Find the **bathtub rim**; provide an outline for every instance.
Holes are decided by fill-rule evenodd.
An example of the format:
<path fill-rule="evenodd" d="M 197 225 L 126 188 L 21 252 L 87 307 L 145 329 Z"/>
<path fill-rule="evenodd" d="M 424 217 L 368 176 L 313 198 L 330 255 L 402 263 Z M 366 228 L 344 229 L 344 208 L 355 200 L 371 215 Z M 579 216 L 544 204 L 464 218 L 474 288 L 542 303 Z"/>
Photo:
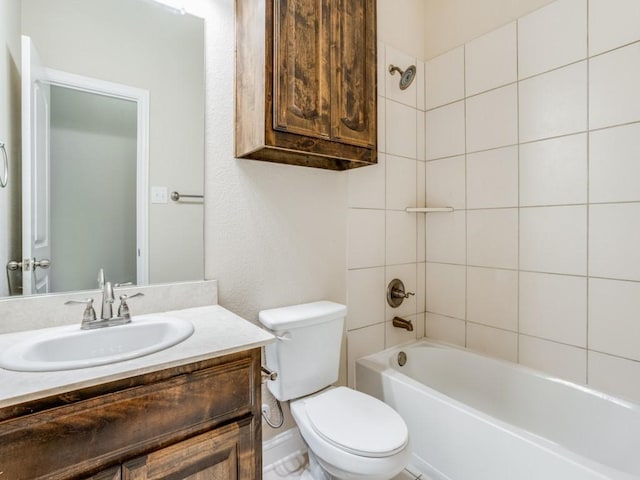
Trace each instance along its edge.
<path fill-rule="evenodd" d="M 372 354 L 367 355 L 356 359 L 356 364 L 362 360 L 373 360 L 386 354 L 385 359 L 389 355 L 394 352 L 398 353 L 403 348 L 419 344 L 426 344 L 441 348 L 448 348 L 484 358 L 490 361 L 496 362 L 509 368 L 515 368 L 520 369 L 536 377 L 566 386 L 611 402 L 624 408 L 634 411 L 640 415 L 640 401 L 609 393 L 599 390 L 586 384 L 578 383 L 562 378 L 526 365 L 501 358 L 444 341 L 423 337 L 424 338 L 406 341 Z M 396 368 L 388 367 L 400 373 Z M 446 398 L 454 399 L 445 395 Z"/>

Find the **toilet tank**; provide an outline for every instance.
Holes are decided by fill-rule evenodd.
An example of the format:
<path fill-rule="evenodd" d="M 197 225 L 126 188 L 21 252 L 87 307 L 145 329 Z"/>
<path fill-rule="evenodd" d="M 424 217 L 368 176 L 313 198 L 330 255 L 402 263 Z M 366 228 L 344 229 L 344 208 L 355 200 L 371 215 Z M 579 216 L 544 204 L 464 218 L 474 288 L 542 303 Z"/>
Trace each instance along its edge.
<path fill-rule="evenodd" d="M 338 380 L 341 346 L 346 306 L 328 301 L 319 301 L 310 303 L 261 311 L 259 315 L 259 321 L 277 337 L 276 342 L 265 346 L 266 366 L 278 374 L 276 380 L 267 382 L 268 388 L 277 399 L 283 401 L 304 396 L 320 390 Z"/>

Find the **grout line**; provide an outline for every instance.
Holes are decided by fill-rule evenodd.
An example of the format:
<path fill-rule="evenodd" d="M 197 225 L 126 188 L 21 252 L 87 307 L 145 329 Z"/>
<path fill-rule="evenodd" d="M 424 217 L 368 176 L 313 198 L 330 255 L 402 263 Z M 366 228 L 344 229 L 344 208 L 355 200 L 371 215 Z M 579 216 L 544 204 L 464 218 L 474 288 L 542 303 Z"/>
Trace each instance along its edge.
<path fill-rule="evenodd" d="M 520 152 L 521 148 L 520 141 L 520 91 L 521 83 L 519 77 L 520 72 L 519 67 L 519 22 L 516 22 L 516 78 L 518 79 L 516 89 L 516 109 L 517 115 L 516 119 L 517 129 L 517 140 L 518 144 L 517 151 L 517 163 L 516 167 L 517 173 L 517 204 L 518 208 L 517 213 L 517 270 L 518 270 L 516 282 L 516 330 L 517 334 L 516 343 L 516 357 L 517 363 L 520 363 L 520 272 L 521 251 L 520 247 L 521 235 L 521 209 L 521 202 L 520 167 Z"/>
<path fill-rule="evenodd" d="M 634 284 L 640 284 L 640 279 L 630 279 L 610 277 L 598 276 L 582 274 L 555 272 L 536 270 L 512 268 L 506 267 L 481 265 L 477 264 L 465 264 L 437 261 L 431 260 L 427 260 L 427 262 L 417 262 L 420 263 L 455 266 L 456 267 L 466 267 L 482 269 L 518 272 L 536 274 L 580 278 L 589 280 L 593 279 L 598 280 L 633 283 Z"/>
<path fill-rule="evenodd" d="M 589 262 L 590 244 L 589 240 L 590 236 L 590 178 L 590 123 L 590 73 L 591 59 L 589 58 L 586 65 L 587 85 L 586 100 L 587 130 L 587 166 L 587 190 L 586 194 L 587 198 L 586 219 L 586 274 L 587 278 L 586 283 L 586 303 L 585 307 L 586 333 L 585 341 L 587 353 L 585 356 L 585 381 L 588 385 L 589 379 L 589 323 L 590 319 L 589 310 L 589 287 L 590 283 L 589 278 Z M 589 31 L 590 17 L 589 0 L 586 6 L 587 33 L 586 37 L 587 55 L 589 52 Z"/>
<path fill-rule="evenodd" d="M 467 320 L 468 316 L 468 250 L 468 216 L 466 212 L 468 208 L 468 178 L 467 129 L 467 102 L 466 93 L 467 89 L 466 74 L 467 74 L 466 67 L 467 44 L 465 44 L 463 48 L 463 64 L 464 100 L 464 164 L 465 170 L 464 185 L 465 207 L 465 227 L 464 233 L 465 251 L 464 259 L 465 263 L 465 269 L 464 273 L 465 277 L 464 304 L 464 315 L 465 339 L 464 341 L 465 349 L 468 345 L 468 324 Z"/>
<path fill-rule="evenodd" d="M 593 55 L 588 54 L 589 50 L 588 33 L 587 34 L 587 55 L 571 62 L 560 65 L 525 77 L 519 78 L 519 63 L 517 66 L 517 80 L 499 85 L 495 87 L 468 95 L 465 87 L 464 97 L 459 99 L 455 100 L 426 109 L 427 112 L 446 107 L 465 99 L 472 98 L 503 88 L 544 75 L 555 72 L 564 68 L 575 65 L 581 62 L 589 60 L 629 47 L 640 43 L 640 40 L 633 41 Z M 516 20 L 516 31 L 518 36 L 518 23 Z M 517 49 L 516 54 L 519 61 L 519 52 Z M 463 45 L 466 51 L 466 45 L 471 42 L 467 42 Z M 587 5 L 587 18 L 589 15 L 589 10 Z M 516 45 L 519 41 L 519 37 L 518 39 Z"/>
<path fill-rule="evenodd" d="M 635 363 L 640 364 L 640 360 L 622 356 L 609 353 L 605 352 L 595 349 L 587 349 L 586 348 L 587 352 L 592 352 L 607 356 L 625 360 Z"/>
<path fill-rule="evenodd" d="M 634 121 L 626 122 L 583 130 L 547 137 L 525 141 L 521 141 L 518 143 L 504 145 L 468 152 L 466 154 L 473 154 L 489 152 L 497 150 L 504 149 L 511 147 L 526 145 L 553 140 L 561 139 L 573 136 L 584 135 L 591 133 L 609 130 L 622 127 L 634 125 L 640 125 L 640 120 Z M 426 159 L 425 162 L 430 162 L 449 159 L 459 157 L 465 155 L 465 152 L 430 159 Z"/>

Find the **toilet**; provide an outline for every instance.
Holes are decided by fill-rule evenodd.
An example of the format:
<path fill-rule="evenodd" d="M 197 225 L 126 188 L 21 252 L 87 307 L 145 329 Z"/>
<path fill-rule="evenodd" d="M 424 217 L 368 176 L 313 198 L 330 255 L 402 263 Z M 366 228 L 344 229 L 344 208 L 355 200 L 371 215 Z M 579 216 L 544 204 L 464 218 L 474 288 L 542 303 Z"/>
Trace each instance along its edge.
<path fill-rule="evenodd" d="M 342 337 L 346 310 L 344 305 L 326 301 L 310 303 L 261 311 L 259 321 L 277 337 L 276 342 L 265 347 L 267 368 L 277 372 L 277 378 L 267 383 L 270 391 L 280 401 L 290 400 L 291 413 L 308 448 L 309 466 L 301 478 L 307 480 L 345 479 L 354 480 L 389 480 L 402 471 L 410 460 L 411 452 L 407 426 L 396 411 L 376 398 L 346 387 L 330 387 L 338 378 Z"/>

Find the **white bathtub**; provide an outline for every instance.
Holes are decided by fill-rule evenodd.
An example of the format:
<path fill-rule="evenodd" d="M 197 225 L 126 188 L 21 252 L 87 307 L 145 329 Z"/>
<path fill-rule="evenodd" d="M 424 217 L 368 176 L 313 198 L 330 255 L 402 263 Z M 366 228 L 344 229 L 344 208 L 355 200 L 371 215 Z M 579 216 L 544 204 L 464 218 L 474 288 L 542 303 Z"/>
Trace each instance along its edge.
<path fill-rule="evenodd" d="M 627 479 L 640 478 L 640 406 L 518 365 L 472 353 L 463 349 L 425 340 L 421 340 L 359 359 L 356 366 L 356 388 L 379 398 L 395 408 L 407 422 L 414 450 L 413 465 L 434 479 L 469 480 L 518 480 L 525 479 L 554 480 Z M 400 350 L 407 354 L 407 363 L 401 368 L 397 360 Z"/>

